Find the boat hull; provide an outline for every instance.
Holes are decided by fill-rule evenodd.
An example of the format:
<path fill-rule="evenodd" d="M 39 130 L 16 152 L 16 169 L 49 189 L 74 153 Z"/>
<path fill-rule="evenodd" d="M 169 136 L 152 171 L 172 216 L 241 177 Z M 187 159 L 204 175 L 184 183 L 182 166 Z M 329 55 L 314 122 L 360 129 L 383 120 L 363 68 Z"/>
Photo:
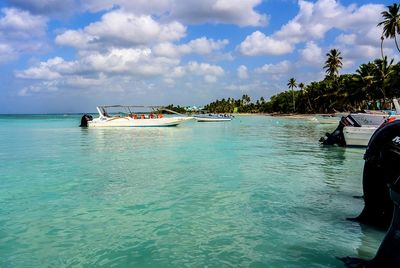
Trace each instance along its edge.
<path fill-rule="evenodd" d="M 368 144 L 371 137 L 378 127 L 376 126 L 370 126 L 356 127 L 350 126 L 348 127 L 344 127 L 343 130 L 343 134 L 345 139 L 346 145 L 347 146 L 359 146 L 366 147 Z"/>
<path fill-rule="evenodd" d="M 224 122 L 231 121 L 231 118 L 196 118 L 197 122 Z"/>
<path fill-rule="evenodd" d="M 93 120 L 88 122 L 88 127 L 165 127 L 176 126 L 186 121 L 193 119 L 192 117 L 169 117 L 149 119 L 135 119 L 128 117 L 114 117 L 110 118 L 102 118 L 104 119 L 97 118 Z"/>

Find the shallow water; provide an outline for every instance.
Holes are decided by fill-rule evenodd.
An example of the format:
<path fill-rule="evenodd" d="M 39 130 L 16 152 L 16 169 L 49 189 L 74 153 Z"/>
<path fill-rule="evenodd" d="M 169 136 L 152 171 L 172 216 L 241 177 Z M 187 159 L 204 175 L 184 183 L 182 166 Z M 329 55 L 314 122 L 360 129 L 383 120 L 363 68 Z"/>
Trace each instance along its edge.
<path fill-rule="evenodd" d="M 67 266 L 162 267 L 344 267 L 335 257 L 348 255 L 370 258 L 374 255 L 385 233 L 344 220 L 359 214 L 363 205 L 362 200 L 353 197 L 362 195 L 361 182 L 364 150 L 322 146 L 318 144 L 319 137 L 336 127 L 331 125 L 320 125 L 302 120 L 262 116 L 238 117 L 231 122 L 221 123 L 187 123 L 178 127 L 162 128 L 83 129 L 78 127 L 81 116 L 69 115 L 0 116 L 0 267 L 63 267 Z"/>

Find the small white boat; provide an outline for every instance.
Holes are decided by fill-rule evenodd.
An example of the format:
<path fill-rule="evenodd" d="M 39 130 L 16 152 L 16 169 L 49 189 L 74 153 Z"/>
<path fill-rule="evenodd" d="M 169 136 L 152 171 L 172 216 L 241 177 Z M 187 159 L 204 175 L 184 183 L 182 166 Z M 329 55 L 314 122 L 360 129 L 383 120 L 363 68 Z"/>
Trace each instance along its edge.
<path fill-rule="evenodd" d="M 111 105 L 109 106 L 98 106 L 97 109 L 99 117 L 94 119 L 89 115 L 84 115 L 81 120 L 81 126 L 86 127 L 159 127 L 176 126 L 186 121 L 194 119 L 193 117 L 189 117 L 159 106 L 142 106 L 120 105 Z M 136 113 L 132 110 L 136 108 L 149 108 L 153 111 L 150 113 Z M 116 114 L 109 114 L 107 110 L 109 108 L 114 108 L 123 109 L 126 111 Z M 167 111 L 175 116 L 166 116 L 161 113 L 161 111 Z"/>
<path fill-rule="evenodd" d="M 232 116 L 224 114 L 225 115 L 219 114 L 202 114 L 198 115 L 194 115 L 194 117 L 197 121 L 198 122 L 225 122 L 230 121 L 232 120 Z"/>
<path fill-rule="evenodd" d="M 361 127 L 347 126 L 343 128 L 343 134 L 345 139 L 346 145 L 347 146 L 367 146 L 369 141 L 373 134 L 379 127 L 380 126 L 370 126 L 366 125 Z"/>
<path fill-rule="evenodd" d="M 369 141 L 375 131 L 383 124 L 388 121 L 400 119 L 400 106 L 397 99 L 392 99 L 396 110 L 389 113 L 375 112 L 365 113 L 351 113 L 345 117 L 342 118 L 336 130 L 330 134 L 328 133 L 323 137 L 319 140 L 324 144 L 330 144 L 328 145 L 337 144 L 340 146 L 368 146 Z"/>

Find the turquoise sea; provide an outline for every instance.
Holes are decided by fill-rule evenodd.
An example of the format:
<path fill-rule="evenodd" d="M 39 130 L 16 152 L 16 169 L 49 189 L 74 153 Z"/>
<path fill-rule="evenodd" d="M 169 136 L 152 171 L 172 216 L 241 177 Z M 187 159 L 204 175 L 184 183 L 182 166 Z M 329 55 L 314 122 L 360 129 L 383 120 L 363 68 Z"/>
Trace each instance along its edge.
<path fill-rule="evenodd" d="M 1 115 L 0 120 L 0 267 L 237 267 L 344 267 L 335 257 L 351 255 L 367 258 L 373 257 L 385 233 L 344 219 L 358 215 L 363 206 L 363 201 L 353 197 L 362 195 L 363 150 L 321 146 L 317 141 L 324 133 L 335 129 L 335 125 L 320 125 L 304 120 L 262 116 L 237 117 L 230 123 L 202 123 L 190 122 L 177 127 L 157 128 L 79 129 L 80 115 Z"/>

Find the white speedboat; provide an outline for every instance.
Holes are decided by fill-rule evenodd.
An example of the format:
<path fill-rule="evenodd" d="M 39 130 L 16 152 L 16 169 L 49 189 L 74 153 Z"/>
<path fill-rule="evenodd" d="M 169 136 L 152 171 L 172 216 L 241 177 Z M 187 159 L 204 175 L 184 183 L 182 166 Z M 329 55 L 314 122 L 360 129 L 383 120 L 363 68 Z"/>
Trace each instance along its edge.
<path fill-rule="evenodd" d="M 373 134 L 379 127 L 380 126 L 376 126 L 366 125 L 365 126 L 357 127 L 351 126 L 347 126 L 343 128 L 343 133 L 346 144 L 346 146 L 363 146 L 361 147 L 367 146 L 369 141 Z"/>
<path fill-rule="evenodd" d="M 197 115 L 194 115 L 194 117 L 197 121 L 198 122 L 223 122 L 230 121 L 232 120 L 232 116 L 224 114 L 225 115 L 219 114 L 201 114 Z"/>
<path fill-rule="evenodd" d="M 392 99 L 396 110 L 389 113 L 377 112 L 361 113 L 352 113 L 341 119 L 338 126 L 335 131 L 330 134 L 328 133 L 323 137 L 319 140 L 324 144 L 330 144 L 328 145 L 337 144 L 340 146 L 368 146 L 369 141 L 373 134 L 380 126 L 386 122 L 393 120 L 400 120 L 400 106 L 397 99 Z"/>
<path fill-rule="evenodd" d="M 176 126 L 186 121 L 193 119 L 193 117 L 189 117 L 159 106 L 141 106 L 119 105 L 111 105 L 109 106 L 98 106 L 97 109 L 99 117 L 94 119 L 89 115 L 84 115 L 81 120 L 81 126 L 84 127 L 159 127 Z M 137 108 L 146 109 L 151 109 L 153 112 L 143 113 L 137 113 L 132 110 Z M 108 108 L 115 108 L 122 109 L 125 111 L 112 114 L 108 113 Z M 166 116 L 161 113 L 163 110 L 175 115 L 171 116 Z"/>

